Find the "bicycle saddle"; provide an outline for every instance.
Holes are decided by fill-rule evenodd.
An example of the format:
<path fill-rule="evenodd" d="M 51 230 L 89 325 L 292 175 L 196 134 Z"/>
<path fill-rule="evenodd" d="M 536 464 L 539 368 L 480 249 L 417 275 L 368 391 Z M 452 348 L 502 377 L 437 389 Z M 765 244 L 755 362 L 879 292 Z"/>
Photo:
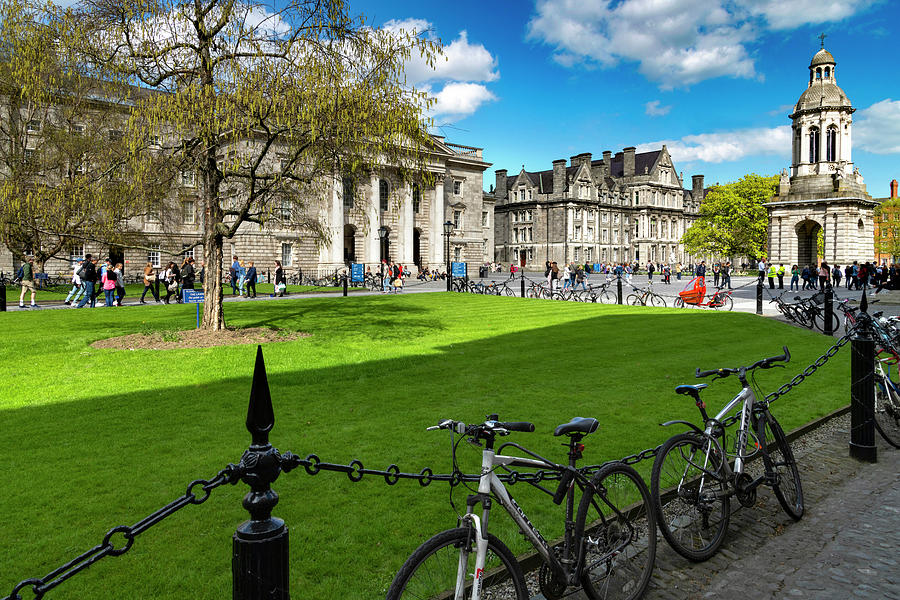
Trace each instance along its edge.
<path fill-rule="evenodd" d="M 698 384 L 694 385 L 680 385 L 675 388 L 676 394 L 688 394 L 694 396 L 698 395 L 700 391 L 708 386 L 708 384 Z"/>
<path fill-rule="evenodd" d="M 585 434 L 590 434 L 597 430 L 599 423 L 596 418 L 587 418 L 575 417 L 569 422 L 558 426 L 554 432 L 554 436 L 558 436 L 575 433 Z"/>

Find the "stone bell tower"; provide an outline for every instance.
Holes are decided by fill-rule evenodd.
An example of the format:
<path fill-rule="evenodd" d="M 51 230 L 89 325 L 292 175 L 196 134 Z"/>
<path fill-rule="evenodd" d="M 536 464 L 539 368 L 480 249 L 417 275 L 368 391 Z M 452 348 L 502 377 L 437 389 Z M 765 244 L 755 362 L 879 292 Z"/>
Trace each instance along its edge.
<path fill-rule="evenodd" d="M 824 34 L 821 49 L 811 58 L 807 88 L 802 93 L 789 117 L 792 121 L 792 158 L 790 170 L 783 170 L 777 193 L 766 206 L 769 218 L 768 250 L 771 261 L 797 265 L 816 264 L 821 260 L 843 265 L 854 260 L 872 260 L 874 256 L 874 229 L 873 210 L 877 203 L 868 195 L 862 176 L 852 163 L 852 115 L 855 110 L 846 94 L 837 84 L 835 58 L 824 46 Z"/>

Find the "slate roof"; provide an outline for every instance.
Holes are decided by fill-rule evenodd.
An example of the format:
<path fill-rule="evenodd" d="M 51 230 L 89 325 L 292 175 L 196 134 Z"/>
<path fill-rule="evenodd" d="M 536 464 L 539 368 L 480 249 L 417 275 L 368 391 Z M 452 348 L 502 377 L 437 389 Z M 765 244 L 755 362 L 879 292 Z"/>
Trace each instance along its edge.
<path fill-rule="evenodd" d="M 656 150 L 651 152 L 635 153 L 635 175 L 643 175 L 646 166 L 648 172 L 652 169 L 662 150 Z M 611 164 L 610 175 L 615 178 L 620 178 L 624 176 L 624 153 L 618 153 L 612 157 Z"/>

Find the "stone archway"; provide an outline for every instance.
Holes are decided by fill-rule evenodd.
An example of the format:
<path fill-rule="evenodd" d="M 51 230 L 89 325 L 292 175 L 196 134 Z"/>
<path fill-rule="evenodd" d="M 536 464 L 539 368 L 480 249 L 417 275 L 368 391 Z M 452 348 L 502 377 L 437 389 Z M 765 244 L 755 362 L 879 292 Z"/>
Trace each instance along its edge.
<path fill-rule="evenodd" d="M 818 263 L 818 240 L 823 227 L 816 221 L 807 219 L 798 223 L 795 227 L 797 238 L 797 246 L 798 250 L 796 260 L 798 266 L 813 265 Z"/>

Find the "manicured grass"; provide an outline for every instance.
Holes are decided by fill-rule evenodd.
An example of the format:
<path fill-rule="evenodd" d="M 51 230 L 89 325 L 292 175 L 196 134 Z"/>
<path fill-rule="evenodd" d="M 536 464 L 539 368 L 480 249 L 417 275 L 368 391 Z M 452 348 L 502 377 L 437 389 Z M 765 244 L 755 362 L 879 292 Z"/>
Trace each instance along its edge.
<path fill-rule="evenodd" d="M 374 469 L 396 463 L 405 471 L 450 472 L 449 434 L 424 430 L 444 417 L 477 422 L 493 411 L 503 419 L 534 421 L 537 432 L 507 437 L 560 462 L 566 458 L 552 428 L 576 415 L 600 418 L 600 430 L 586 439 L 585 462 L 598 463 L 659 444 L 679 429 L 657 426 L 667 419 L 698 419 L 691 399 L 673 394 L 674 385 L 694 382 L 693 369 L 746 364 L 790 346 L 794 359 L 787 369 L 762 372 L 757 379 L 767 392 L 791 378 L 831 344 L 826 337 L 747 314 L 624 307 L 453 294 L 418 294 L 226 304 L 226 316 L 233 326 L 270 326 L 307 331 L 313 336 L 263 348 L 277 421 L 270 439 L 278 449 L 344 464 L 355 458 Z M 99 542 L 111 526 L 133 523 L 183 493 L 189 480 L 212 476 L 228 462 L 237 462 L 250 441 L 244 423 L 256 346 L 164 351 L 92 350 L 91 341 L 144 330 L 192 328 L 194 306 L 152 307 L 0 314 L 6 342 L 0 349 L 2 435 L 0 477 L 7 485 L 0 506 L 0 596 L 23 578 L 41 576 Z M 344 474 L 326 473 L 311 477 L 300 469 L 281 476 L 274 486 L 282 498 L 274 512 L 291 527 L 291 591 L 294 598 L 370 599 L 382 597 L 395 571 L 422 540 L 456 523 L 446 484 L 419 485 L 405 480 L 390 488 L 378 477 L 352 484 Z M 230 596 L 231 533 L 248 516 L 240 506 L 246 485 L 218 488 L 206 505 L 189 507 L 140 536 L 126 556 L 106 559 L 53 591 L 52 598 L 219 599 Z M 843 351 L 800 388 L 772 406 L 787 430 L 849 402 L 849 351 Z M 548 540 L 561 534 L 561 509 L 531 487 L 520 483 L 510 490 Z M 734 378 L 714 383 L 703 393 L 712 413 L 739 390 Z M 497 505 L 490 529 L 520 552 L 528 549 Z M 481 454 L 464 443 L 459 453 L 467 470 L 476 472 Z M 453 492 L 457 508 L 464 511 L 466 489 Z M 638 465 L 648 478 L 650 463 Z"/>

